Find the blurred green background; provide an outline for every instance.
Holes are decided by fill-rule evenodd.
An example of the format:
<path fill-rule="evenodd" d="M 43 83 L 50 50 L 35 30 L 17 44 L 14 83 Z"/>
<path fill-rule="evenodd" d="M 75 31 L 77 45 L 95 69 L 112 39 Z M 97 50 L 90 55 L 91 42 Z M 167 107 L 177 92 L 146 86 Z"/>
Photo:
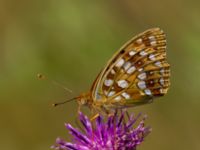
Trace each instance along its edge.
<path fill-rule="evenodd" d="M 148 114 L 148 124 L 152 126 L 153 132 L 147 137 L 145 142 L 140 146 L 139 150 L 200 150 L 200 94 L 199 90 L 200 86 L 200 45 L 199 41 L 200 37 L 200 2 L 193 0 L 162 1 L 156 0 L 147 1 L 145 0 L 103 0 L 99 1 L 87 0 L 1 0 L 0 3 L 0 115 L 0 147 L 4 150 L 47 150 L 54 143 L 57 136 L 63 137 L 67 137 L 67 132 L 64 126 L 64 122 L 70 122 L 74 123 L 77 111 L 77 106 L 76 102 L 72 102 L 57 108 L 52 108 L 50 103 L 61 101 L 79 94 L 80 92 L 87 91 L 90 87 L 97 74 L 107 61 L 118 48 L 133 36 L 151 27 L 160 27 L 166 32 L 168 44 L 168 59 L 171 65 L 171 87 L 169 93 L 164 97 L 154 101 L 152 104 L 130 109 L 130 111 Z M 50 80 L 55 80 L 73 90 L 72 95 L 56 85 L 52 84 Z M 37 79 L 37 73 L 42 73 L 48 77 L 49 81 L 41 81 Z"/>

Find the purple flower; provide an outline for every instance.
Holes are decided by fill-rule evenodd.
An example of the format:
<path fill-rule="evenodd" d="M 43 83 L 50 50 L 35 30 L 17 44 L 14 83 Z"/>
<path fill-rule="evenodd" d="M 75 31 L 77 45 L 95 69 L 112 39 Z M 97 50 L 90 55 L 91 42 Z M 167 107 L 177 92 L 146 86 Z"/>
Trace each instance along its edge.
<path fill-rule="evenodd" d="M 66 128 L 70 131 L 69 132 L 73 137 L 72 142 L 66 142 L 66 141 L 59 138 L 57 138 L 56 143 L 56 145 L 52 146 L 53 149 L 58 150 L 136 150 L 137 146 L 141 144 L 146 136 L 146 135 L 150 133 L 151 129 L 149 127 L 145 127 L 144 122 L 144 121 L 146 117 L 145 116 L 141 119 L 137 126 L 136 127 L 136 122 L 142 114 L 137 115 L 139 116 L 135 116 L 132 114 L 129 118 L 129 114 L 125 117 L 125 113 L 121 113 L 119 116 L 116 112 L 114 116 L 110 116 L 105 120 L 104 121 L 102 116 L 97 117 L 93 122 L 90 121 L 87 116 L 86 116 L 81 113 L 79 113 L 79 117 L 80 121 L 83 126 L 84 130 L 83 132 L 80 132 L 80 130 L 73 127 L 69 124 L 65 124 Z"/>

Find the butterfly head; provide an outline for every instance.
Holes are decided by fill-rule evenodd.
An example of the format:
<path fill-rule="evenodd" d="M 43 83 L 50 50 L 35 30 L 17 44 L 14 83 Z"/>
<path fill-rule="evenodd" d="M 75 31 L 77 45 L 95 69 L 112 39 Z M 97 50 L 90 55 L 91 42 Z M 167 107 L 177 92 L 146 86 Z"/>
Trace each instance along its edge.
<path fill-rule="evenodd" d="M 80 95 L 77 99 L 78 104 L 81 105 L 88 105 L 91 99 L 91 98 L 89 93 L 84 93 L 80 94 Z"/>

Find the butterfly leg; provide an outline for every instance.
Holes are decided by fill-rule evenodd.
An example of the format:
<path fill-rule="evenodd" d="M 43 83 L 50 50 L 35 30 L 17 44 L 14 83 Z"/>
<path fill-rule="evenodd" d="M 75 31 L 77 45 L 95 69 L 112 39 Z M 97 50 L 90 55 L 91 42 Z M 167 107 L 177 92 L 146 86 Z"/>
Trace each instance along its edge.
<path fill-rule="evenodd" d="M 77 110 L 78 114 L 77 112 L 78 115 L 80 111 L 81 113 L 81 104 L 78 104 L 78 108 Z"/>
<path fill-rule="evenodd" d="M 92 114 L 94 114 L 91 118 L 90 120 L 92 121 L 96 119 L 96 118 L 100 116 L 100 113 L 105 116 L 113 116 L 113 114 L 109 112 L 110 111 L 103 106 L 99 106 L 101 107 L 95 107 L 95 109 L 92 109 Z"/>
<path fill-rule="evenodd" d="M 128 119 L 130 122 L 130 116 L 127 110 L 125 108 L 125 112 Z"/>
<path fill-rule="evenodd" d="M 80 124 L 79 119 L 79 114 L 81 111 L 81 106 L 82 105 L 78 104 L 77 115 L 76 114 L 75 124 L 83 131 L 84 131 Z"/>
<path fill-rule="evenodd" d="M 116 114 L 114 112 L 110 113 L 111 112 L 104 110 L 106 111 L 102 111 L 102 112 L 105 116 L 110 117 L 114 116 Z M 100 115 L 101 114 L 97 113 L 91 117 L 90 120 L 92 121 L 99 117 Z"/>
<path fill-rule="evenodd" d="M 93 121 L 97 118 L 99 117 L 99 113 L 98 113 L 94 115 L 89 119 L 92 121 Z"/>
<path fill-rule="evenodd" d="M 112 109 L 108 107 L 102 107 L 102 109 L 106 116 L 111 117 L 115 116 L 117 114 L 118 110 L 116 109 Z"/>
<path fill-rule="evenodd" d="M 98 111 L 97 113 L 97 109 L 94 105 L 93 107 L 90 107 L 92 116 L 91 115 L 90 120 L 92 123 L 94 119 L 95 120 L 99 115 Z M 95 108 L 96 108 L 96 109 L 95 110 Z"/>

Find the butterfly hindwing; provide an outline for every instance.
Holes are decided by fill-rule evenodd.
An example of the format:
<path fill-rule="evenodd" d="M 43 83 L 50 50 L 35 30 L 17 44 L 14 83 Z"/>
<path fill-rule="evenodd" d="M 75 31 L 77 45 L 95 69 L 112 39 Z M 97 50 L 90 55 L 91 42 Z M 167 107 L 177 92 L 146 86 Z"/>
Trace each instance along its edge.
<path fill-rule="evenodd" d="M 110 60 L 107 64 L 105 68 L 101 71 L 94 83 L 91 90 L 93 100 L 97 102 L 103 100 L 109 105 L 112 105 L 112 107 L 125 107 L 137 105 L 147 103 L 154 97 L 160 96 L 164 95 L 167 91 L 170 83 L 169 80 L 170 73 L 169 66 L 166 59 L 166 42 L 165 35 L 162 30 L 158 28 L 154 28 L 146 31 L 138 35 L 126 43 Z"/>

